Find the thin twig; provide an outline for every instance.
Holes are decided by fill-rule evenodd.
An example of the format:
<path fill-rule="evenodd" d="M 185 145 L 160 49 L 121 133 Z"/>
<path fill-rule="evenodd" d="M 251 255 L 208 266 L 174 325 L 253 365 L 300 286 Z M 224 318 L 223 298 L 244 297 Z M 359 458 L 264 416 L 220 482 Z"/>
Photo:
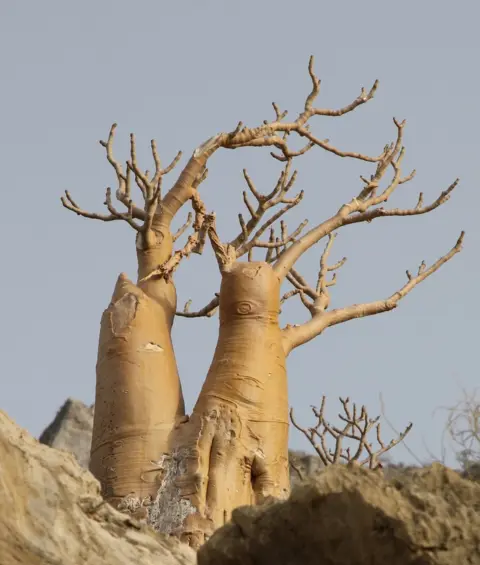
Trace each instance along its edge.
<path fill-rule="evenodd" d="M 354 403 L 351 408 L 348 399 L 339 398 L 343 408 L 343 414 L 339 414 L 339 418 L 345 425 L 341 428 L 331 425 L 324 416 L 326 397 L 323 396 L 320 408 L 311 407 L 317 421 L 315 425 L 309 428 L 304 428 L 297 423 L 294 417 L 293 408 L 290 409 L 290 418 L 293 426 L 305 436 L 317 453 L 324 465 L 328 465 L 343 462 L 361 466 L 367 466 L 374 471 L 383 467 L 378 458 L 403 441 L 412 428 L 411 422 L 406 428 L 387 444 L 382 441 L 380 428 L 379 417 L 373 419 L 369 418 L 366 408 L 362 406 L 360 412 Z M 368 439 L 368 435 L 374 427 L 376 431 L 376 439 L 379 446 L 375 451 Z M 343 443 L 344 439 L 352 440 L 357 443 L 357 450 L 352 454 L 350 447 L 344 448 Z M 334 439 L 334 448 L 330 449 L 327 445 L 327 436 Z M 365 450 L 368 454 L 362 460 L 362 455 Z"/>

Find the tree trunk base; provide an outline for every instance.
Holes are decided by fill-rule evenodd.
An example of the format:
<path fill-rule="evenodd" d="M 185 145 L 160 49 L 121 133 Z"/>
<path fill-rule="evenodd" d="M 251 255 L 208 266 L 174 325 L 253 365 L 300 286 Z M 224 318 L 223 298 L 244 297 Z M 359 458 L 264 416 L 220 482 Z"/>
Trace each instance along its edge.
<path fill-rule="evenodd" d="M 155 530 L 174 535 L 195 548 L 199 547 L 220 527 L 229 521 L 233 510 L 239 506 L 259 504 L 272 498 L 285 499 L 289 494 L 288 451 L 279 450 L 277 445 L 269 446 L 269 437 L 279 437 L 272 427 L 286 427 L 283 422 L 263 422 L 252 419 L 251 415 L 236 406 L 216 401 L 215 406 L 203 407 L 202 411 L 194 412 L 188 422 L 181 424 L 173 434 L 173 447 L 169 455 L 164 455 L 159 463 L 163 470 L 163 475 L 156 499 L 148 509 L 148 521 Z"/>

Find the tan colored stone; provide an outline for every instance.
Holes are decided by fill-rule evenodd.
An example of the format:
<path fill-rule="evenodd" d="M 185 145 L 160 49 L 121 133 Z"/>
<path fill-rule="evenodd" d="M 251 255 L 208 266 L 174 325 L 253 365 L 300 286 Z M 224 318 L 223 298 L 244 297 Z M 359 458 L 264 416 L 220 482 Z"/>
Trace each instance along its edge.
<path fill-rule="evenodd" d="M 337 465 L 325 469 L 309 484 L 295 488 L 289 500 L 258 507 L 240 507 L 232 513 L 232 521 L 215 532 L 198 553 L 198 565 L 251 565 L 256 564 L 297 565 L 480 565 L 480 485 L 461 478 L 458 473 L 437 464 L 410 475 L 388 482 L 378 474 L 367 470 Z"/>
<path fill-rule="evenodd" d="M 4 412 L 0 411 L 0 565 L 194 565 L 195 553 L 188 547 L 171 538 L 157 534 L 131 517 L 116 511 L 102 500 L 98 481 L 86 470 L 82 468 L 71 454 L 42 445 L 14 423 Z"/>

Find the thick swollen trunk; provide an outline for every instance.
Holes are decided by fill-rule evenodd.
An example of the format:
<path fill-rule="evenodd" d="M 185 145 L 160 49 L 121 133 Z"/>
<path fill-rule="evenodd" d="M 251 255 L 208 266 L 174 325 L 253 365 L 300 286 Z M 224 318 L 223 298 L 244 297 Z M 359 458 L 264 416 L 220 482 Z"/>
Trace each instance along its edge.
<path fill-rule="evenodd" d="M 156 496 L 159 482 L 157 461 L 162 453 L 169 451 L 169 439 L 173 428 L 184 415 L 184 403 L 171 338 L 171 329 L 176 306 L 176 293 L 173 284 L 160 279 L 153 279 L 145 283 L 134 284 L 121 273 L 110 304 L 102 316 L 98 355 L 94 425 L 91 452 L 90 470 L 101 483 L 103 497 L 114 505 L 128 495 L 138 502 Z M 138 253 L 140 279 L 169 255 L 168 250 L 139 248 Z"/>
<path fill-rule="evenodd" d="M 197 548 L 217 528 L 229 520 L 232 510 L 240 505 L 261 503 L 268 496 L 283 498 L 289 494 L 288 453 L 288 406 L 285 355 L 278 321 L 280 288 L 277 277 L 267 263 L 235 263 L 227 272 L 223 273 L 220 294 L 220 331 L 214 358 L 190 420 L 179 427 L 172 438 L 173 452 L 164 460 L 165 473 L 163 482 L 150 515 L 150 521 L 156 529 L 176 534 Z"/>
<path fill-rule="evenodd" d="M 194 153 L 172 188 L 152 209 L 153 200 L 145 207 L 144 228 L 137 236 L 138 284 L 133 284 L 123 274 L 119 277 L 111 303 L 102 316 L 97 366 L 96 398 L 90 469 L 101 483 L 104 497 L 115 505 L 128 495 L 130 510 L 137 507 L 156 495 L 160 479 L 158 461 L 162 454 L 170 451 L 170 436 L 173 429 L 184 417 L 184 403 L 171 338 L 171 329 L 176 309 L 176 291 L 172 282 L 152 275 L 171 258 L 173 253 L 172 220 L 183 205 L 193 197 L 204 172 L 208 158 L 218 147 L 218 135 L 200 146 Z M 159 172 L 156 158 L 157 167 L 155 191 L 162 176 L 168 169 Z M 150 210 L 155 215 L 150 218 Z"/>

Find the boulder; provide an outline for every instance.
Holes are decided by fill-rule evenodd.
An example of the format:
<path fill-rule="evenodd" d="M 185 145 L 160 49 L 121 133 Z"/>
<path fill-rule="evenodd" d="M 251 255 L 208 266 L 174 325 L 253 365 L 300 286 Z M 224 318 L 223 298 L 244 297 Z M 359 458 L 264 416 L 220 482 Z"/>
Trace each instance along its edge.
<path fill-rule="evenodd" d="M 4 412 L 0 411 L 0 565 L 194 565 L 196 561 L 194 551 L 174 539 L 155 533 L 129 516 L 116 511 L 102 500 L 98 481 L 85 469 L 80 466 L 71 454 L 43 445 L 15 424 Z"/>
<path fill-rule="evenodd" d="M 231 522 L 216 531 L 198 553 L 198 565 L 297 565 L 480 565 L 480 485 L 460 477 L 458 473 L 436 463 L 429 467 L 420 469 L 411 475 L 387 481 L 380 474 L 360 468 L 335 465 L 327 468 L 309 483 L 296 486 L 289 500 L 258 507 L 242 507 L 234 510 Z"/>

